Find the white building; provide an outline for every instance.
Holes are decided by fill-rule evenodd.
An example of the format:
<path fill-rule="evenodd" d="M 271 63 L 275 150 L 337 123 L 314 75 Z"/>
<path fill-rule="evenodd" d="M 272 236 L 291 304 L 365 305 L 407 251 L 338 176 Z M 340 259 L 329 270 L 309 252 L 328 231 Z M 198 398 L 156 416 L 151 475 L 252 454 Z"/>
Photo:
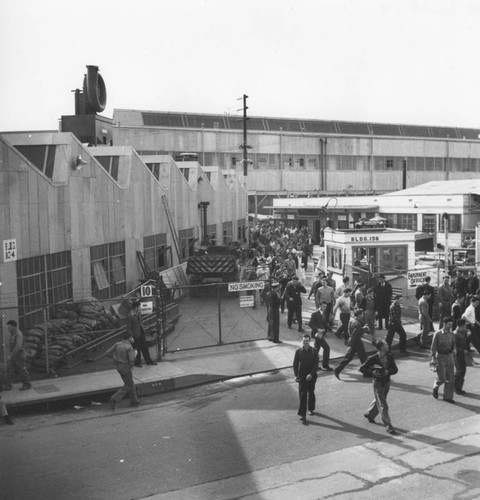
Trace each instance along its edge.
<path fill-rule="evenodd" d="M 471 179 L 467 180 L 433 181 L 415 187 L 376 196 L 360 196 L 301 198 L 277 198 L 273 200 L 273 212 L 276 219 L 283 220 L 287 225 L 307 226 L 318 241 L 321 228 L 328 225 L 331 219 L 332 227 L 340 229 L 354 229 L 356 224 L 363 218 L 368 220 L 375 216 L 385 217 L 387 227 L 391 228 L 411 230 L 417 232 L 417 240 L 423 235 L 431 235 L 430 251 L 437 248 L 437 244 L 445 245 L 445 237 L 447 233 L 449 246 L 460 246 L 465 236 L 475 237 L 475 229 L 480 220 L 480 179 Z M 447 232 L 445 228 L 445 220 L 448 220 Z"/>

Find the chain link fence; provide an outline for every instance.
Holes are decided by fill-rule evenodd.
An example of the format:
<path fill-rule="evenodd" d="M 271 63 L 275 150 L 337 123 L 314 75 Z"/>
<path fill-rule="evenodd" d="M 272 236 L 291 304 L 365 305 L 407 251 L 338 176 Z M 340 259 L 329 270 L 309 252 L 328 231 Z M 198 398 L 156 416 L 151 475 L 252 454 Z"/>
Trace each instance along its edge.
<path fill-rule="evenodd" d="M 242 342 L 257 340 L 267 338 L 267 329 L 266 310 L 258 292 L 228 292 L 228 283 L 214 284 L 185 287 L 186 291 L 184 298 L 179 304 L 178 319 L 174 329 L 165 337 L 164 348 L 166 352 Z M 253 306 L 241 307 L 241 297 L 247 297 L 248 294 L 253 300 Z"/>

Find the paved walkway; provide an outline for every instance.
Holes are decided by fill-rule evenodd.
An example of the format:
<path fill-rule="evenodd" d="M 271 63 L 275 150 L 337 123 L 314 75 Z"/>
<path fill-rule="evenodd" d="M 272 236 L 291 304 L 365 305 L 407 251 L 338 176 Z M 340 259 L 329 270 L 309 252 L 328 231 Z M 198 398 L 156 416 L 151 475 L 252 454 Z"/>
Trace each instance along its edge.
<path fill-rule="evenodd" d="M 406 499 L 416 498 L 429 499 L 480 499 L 480 431 L 478 416 L 472 416 L 453 423 L 442 424 L 382 440 L 264 469 L 175 491 L 147 497 L 153 500 L 181 500 L 185 499 L 208 500 L 213 499 L 272 500 L 290 500 L 294 498 L 305 500 L 326 498 L 364 500 L 375 498 Z"/>
<path fill-rule="evenodd" d="M 206 348 L 189 351 L 180 351 L 166 356 L 157 365 L 134 368 L 134 379 L 140 396 L 155 393 L 159 393 L 231 378 L 292 367 L 294 352 L 301 344 L 301 334 L 294 330 L 284 329 L 283 344 L 273 344 L 265 340 Z M 122 385 L 120 377 L 114 367 L 110 370 L 34 381 L 32 389 L 27 391 L 20 391 L 21 383 L 15 384 L 13 390 L 2 392 L 2 398 L 10 408 L 50 403 L 64 399 L 74 400 L 91 396 L 93 401 L 98 394 L 112 393 Z M 328 341 L 331 348 L 332 366 L 337 363 L 338 358 L 343 357 L 346 349 L 342 341 L 330 334 Z M 375 350 L 368 339 L 364 339 L 366 349 L 371 352 Z M 406 334 L 410 337 L 417 333 L 415 326 Z M 385 330 L 377 332 L 378 336 L 385 336 Z M 281 316 L 285 323 L 286 314 Z"/>

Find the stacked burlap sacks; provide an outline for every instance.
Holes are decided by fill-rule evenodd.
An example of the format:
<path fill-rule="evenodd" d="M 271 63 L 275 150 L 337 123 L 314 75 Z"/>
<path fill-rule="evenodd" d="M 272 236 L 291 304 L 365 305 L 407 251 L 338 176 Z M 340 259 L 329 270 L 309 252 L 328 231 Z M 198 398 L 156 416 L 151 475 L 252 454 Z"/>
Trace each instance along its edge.
<path fill-rule="evenodd" d="M 24 332 L 26 353 L 29 369 L 40 372 L 47 372 L 47 355 L 49 368 L 52 373 L 63 365 L 66 354 L 108 333 L 112 330 L 120 326 L 120 319 L 113 314 L 114 309 L 107 311 L 102 303 L 92 297 L 88 302 L 72 304 L 59 305 L 52 314 L 52 319 L 44 323 L 35 325 Z M 47 330 L 48 346 L 47 350 L 45 339 L 45 330 Z"/>

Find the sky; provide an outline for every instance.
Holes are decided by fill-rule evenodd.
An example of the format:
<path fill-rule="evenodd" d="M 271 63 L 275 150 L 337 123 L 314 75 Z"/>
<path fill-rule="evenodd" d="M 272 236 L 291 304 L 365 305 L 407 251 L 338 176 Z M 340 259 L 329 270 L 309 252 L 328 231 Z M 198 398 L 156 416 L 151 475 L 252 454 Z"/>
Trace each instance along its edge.
<path fill-rule="evenodd" d="M 87 65 L 98 65 L 107 89 L 107 106 L 101 115 L 113 118 L 113 109 L 127 109 L 240 115 L 243 94 L 248 95 L 248 115 L 258 116 L 470 127 L 480 128 L 480 0 L 100 0 L 0 0 L 0 131 L 23 130 L 55 130 L 61 116 L 74 114 L 74 89 L 81 88 Z"/>

